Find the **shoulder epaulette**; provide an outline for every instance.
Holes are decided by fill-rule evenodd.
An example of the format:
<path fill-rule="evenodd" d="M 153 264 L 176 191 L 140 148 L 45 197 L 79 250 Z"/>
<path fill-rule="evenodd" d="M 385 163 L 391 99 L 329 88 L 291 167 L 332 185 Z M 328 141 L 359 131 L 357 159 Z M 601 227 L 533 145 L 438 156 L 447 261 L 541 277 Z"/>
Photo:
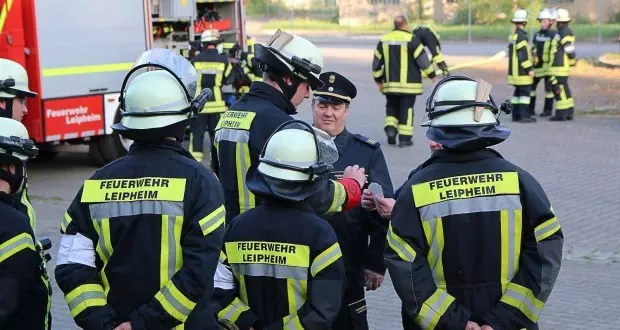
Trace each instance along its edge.
<path fill-rule="evenodd" d="M 355 134 L 355 137 L 359 140 L 363 142 L 376 148 L 380 147 L 380 143 L 374 140 L 359 134 Z"/>

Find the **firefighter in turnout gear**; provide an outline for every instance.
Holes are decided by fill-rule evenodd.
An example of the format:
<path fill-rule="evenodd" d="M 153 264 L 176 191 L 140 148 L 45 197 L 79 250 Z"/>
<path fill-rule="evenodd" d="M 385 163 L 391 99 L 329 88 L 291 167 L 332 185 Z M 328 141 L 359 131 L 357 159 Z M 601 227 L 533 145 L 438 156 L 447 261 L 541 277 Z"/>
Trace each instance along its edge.
<path fill-rule="evenodd" d="M 574 100 L 568 84 L 568 79 L 570 72 L 570 67 L 576 66 L 575 41 L 575 37 L 572 31 L 568 26 L 571 19 L 567 10 L 560 8 L 557 11 L 557 33 L 552 41 L 550 55 L 551 63 L 549 71 L 550 81 L 556 100 L 556 108 L 555 115 L 549 119 L 552 121 L 557 121 L 572 120 L 574 115 Z"/>
<path fill-rule="evenodd" d="M 222 189 L 214 174 L 195 160 L 180 144 L 189 121 L 195 118 L 211 95 L 206 88 L 195 98 L 198 75 L 191 63 L 170 50 L 156 48 L 143 53 L 123 81 L 120 98 L 121 122 L 113 125 L 113 129 L 126 138 L 134 141 L 127 155 L 100 169 L 83 184 L 64 216 L 60 230 L 62 235 L 55 274 L 57 283 L 64 294 L 72 316 L 78 326 L 87 329 L 170 329 L 182 324 L 185 329 L 219 329 L 210 306 L 214 275 L 223 239 L 225 214 Z"/>
<path fill-rule="evenodd" d="M 260 69 L 260 64 L 256 61 L 255 56 L 254 50 L 255 42 L 253 38 L 247 37 L 248 51 L 242 54 L 242 61 L 243 69 L 245 74 L 251 82 L 258 81 L 262 81 L 262 72 Z"/>
<path fill-rule="evenodd" d="M 441 51 L 440 36 L 432 27 L 423 25 L 418 25 L 413 29 L 413 33 L 428 50 L 430 52 L 431 62 L 432 64 L 437 66 L 443 73 L 444 77 L 449 75 L 448 67 L 444 59 L 443 55 Z"/>
<path fill-rule="evenodd" d="M 18 63 L 7 59 L 0 59 L 0 118 L 11 118 L 21 122 L 28 111 L 26 104 L 26 98 L 36 97 L 37 93 L 30 91 L 28 87 L 28 78 L 26 70 Z M 26 177 L 25 179 L 24 188 L 15 196 L 18 200 L 18 209 L 27 216 L 33 231 L 36 236 L 36 215 L 28 196 L 28 182 Z"/>
<path fill-rule="evenodd" d="M 249 92 L 242 96 L 221 118 L 216 129 L 215 140 L 216 151 L 212 152 L 213 158 L 212 165 L 224 189 L 226 204 L 227 223 L 237 215 L 255 207 L 260 204 L 260 197 L 254 195 L 246 186 L 246 174 L 249 167 L 258 161 L 259 156 L 267 140 L 279 125 L 293 119 L 290 115 L 298 113 L 296 107 L 306 98 L 310 97 L 310 88 L 317 89 L 322 83 L 318 77 L 324 62 L 320 50 L 306 39 L 278 30 L 269 42 L 265 45 L 256 44 L 256 58 L 264 72 L 264 82 L 254 82 Z M 354 166 L 355 170 L 351 171 L 340 181 L 322 180 L 323 186 L 316 195 L 311 196 L 311 205 L 320 214 L 338 212 L 358 206 L 361 199 L 361 186 L 365 183 L 364 170 Z"/>
<path fill-rule="evenodd" d="M 215 276 L 215 308 L 218 318 L 231 321 L 241 329 L 329 329 L 339 311 L 343 289 L 344 265 L 338 240 L 331 226 L 314 212 L 307 199 L 321 189 L 321 174 L 325 174 L 339 157 L 333 140 L 315 135 L 313 128 L 301 121 L 289 121 L 280 126 L 269 139 L 261 153 L 259 162 L 252 165 L 248 173 L 247 185 L 254 194 L 263 196 L 265 200 L 261 205 L 238 216 L 228 225 L 223 249 Z"/>
<path fill-rule="evenodd" d="M 204 132 L 208 131 L 211 146 L 206 150 L 211 150 L 214 139 L 215 129 L 221 114 L 227 110 L 226 104 L 222 94 L 222 86 L 225 84 L 231 73 L 232 67 L 227 56 L 219 53 L 216 47 L 220 41 L 219 31 L 214 29 L 204 30 L 200 37 L 204 48 L 197 56 L 191 60 L 198 74 L 198 85 L 197 92 L 199 92 L 204 88 L 210 88 L 213 92 L 213 96 L 208 101 L 200 113 L 197 120 L 194 120 L 190 126 L 190 138 L 189 149 L 191 154 L 197 161 L 202 162 L 204 155 Z"/>
<path fill-rule="evenodd" d="M 508 67 L 508 83 L 515 88 L 512 100 L 514 108 L 512 112 L 512 120 L 516 122 L 525 123 L 529 123 L 536 122 L 536 119 L 530 115 L 529 111 L 530 101 L 530 92 L 535 74 L 533 66 L 532 59 L 527 33 L 524 29 L 527 23 L 528 19 L 526 10 L 520 9 L 514 12 L 512 21 L 515 25 L 515 29 L 514 33 L 510 35 L 508 49 L 509 58 Z"/>
<path fill-rule="evenodd" d="M 407 20 L 402 15 L 394 19 L 394 30 L 382 36 L 376 48 L 372 65 L 374 79 L 380 90 L 386 97 L 386 115 L 384 123 L 384 127 L 389 144 L 395 144 L 398 134 L 399 146 L 403 147 L 412 145 L 414 112 L 414 107 L 416 96 L 422 94 L 422 74 L 434 79 L 435 75 L 434 68 L 424 50 L 424 46 L 419 39 L 409 31 Z"/>
<path fill-rule="evenodd" d="M 345 290 L 339 314 L 332 326 L 333 329 L 353 329 L 357 330 L 368 329 L 367 316 L 367 307 L 365 299 L 364 286 L 369 290 L 375 290 L 381 285 L 385 271 L 383 254 L 388 223 L 375 212 L 367 212 L 359 206 L 351 210 L 322 217 L 328 221 L 336 232 L 343 256 L 346 272 Z M 386 197 L 391 197 L 393 189 L 387 165 L 379 143 L 361 135 L 351 133 L 345 128 L 347 119 L 351 111 L 350 103 L 357 94 L 356 86 L 343 76 L 335 72 L 325 72 L 319 76 L 325 85 L 313 92 L 313 126 L 325 131 L 333 140 L 338 150 L 339 158 L 333 165 L 332 177 L 337 180 L 348 164 L 359 164 L 367 169 L 368 181 L 379 184 L 383 189 Z"/>
<path fill-rule="evenodd" d="M 557 32 L 552 29 L 553 21 L 553 13 L 548 8 L 544 8 L 539 13 L 537 18 L 541 25 L 541 29 L 534 35 L 534 43 L 532 49 L 532 56 L 535 75 L 531 89 L 530 94 L 529 115 L 535 116 L 536 100 L 536 92 L 537 86 L 540 80 L 544 79 L 545 98 L 543 112 L 539 115 L 542 117 L 551 115 L 553 108 L 553 103 L 554 95 L 548 74 L 551 60 L 551 44 Z"/>
<path fill-rule="evenodd" d="M 386 261 L 394 287 L 403 304 L 405 329 L 531 329 L 538 329 L 537 322 L 556 281 L 561 266 L 563 239 L 560 224 L 542 187 L 529 173 L 506 160 L 496 151 L 487 147 L 503 142 L 509 135 L 511 130 L 498 122 L 500 109 L 509 112 L 506 102 L 498 108 L 490 95 L 490 84 L 460 76 L 452 76 L 439 81 L 427 102 L 427 137 L 442 145 L 443 149 L 435 151 L 428 160 L 418 167 L 400 191 L 393 209 L 387 238 Z"/>
<path fill-rule="evenodd" d="M 25 185 L 26 169 L 25 162 L 35 157 L 38 151 L 33 141 L 29 139 L 27 129 L 18 121 L 7 118 L 0 118 L 0 214 L 2 214 L 2 226 L 0 226 L 0 329 L 7 330 L 19 329 L 46 330 L 51 329 L 51 322 L 50 305 L 51 299 L 50 284 L 41 250 L 37 243 L 34 232 L 30 225 L 27 217 L 18 210 L 19 201 L 16 197 Z"/>

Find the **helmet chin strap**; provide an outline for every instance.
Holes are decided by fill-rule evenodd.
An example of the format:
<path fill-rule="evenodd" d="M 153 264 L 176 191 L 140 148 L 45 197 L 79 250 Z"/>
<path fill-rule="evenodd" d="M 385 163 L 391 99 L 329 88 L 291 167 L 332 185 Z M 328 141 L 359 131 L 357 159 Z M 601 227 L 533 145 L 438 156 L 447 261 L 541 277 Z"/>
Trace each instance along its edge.
<path fill-rule="evenodd" d="M 16 194 L 21 192 L 23 188 L 24 178 L 24 176 L 22 175 L 13 174 L 4 169 L 0 169 L 0 180 L 4 180 L 4 181 L 8 182 L 9 185 L 11 190 L 10 194 Z M 23 168 L 21 168 L 17 170 L 23 174 Z"/>
<path fill-rule="evenodd" d="M 287 84 L 284 78 L 280 77 L 276 77 L 275 81 L 278 85 L 282 91 L 283 94 L 290 100 L 292 100 L 297 91 L 298 88 L 302 82 L 301 79 L 291 76 L 292 84 L 290 85 Z"/>
<path fill-rule="evenodd" d="M 13 116 L 13 100 L 11 99 L 4 99 L 5 103 L 5 108 L 0 107 L 0 118 L 7 118 L 11 119 Z"/>

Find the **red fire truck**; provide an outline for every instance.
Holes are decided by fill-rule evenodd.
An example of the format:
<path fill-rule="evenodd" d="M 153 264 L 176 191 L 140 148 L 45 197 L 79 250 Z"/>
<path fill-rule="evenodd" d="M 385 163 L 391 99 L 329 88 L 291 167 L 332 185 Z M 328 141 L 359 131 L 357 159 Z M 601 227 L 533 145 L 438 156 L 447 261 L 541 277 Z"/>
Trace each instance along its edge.
<path fill-rule="evenodd" d="M 203 29 L 218 28 L 225 42 L 236 42 L 246 50 L 245 11 L 245 0 L 97 0 L 91 1 L 69 0 L 60 1 L 34 0 L 0 0 L 0 57 L 17 61 L 25 67 L 29 76 L 29 88 L 39 94 L 28 102 L 29 111 L 23 121 L 30 135 L 40 149 L 40 160 L 52 159 L 61 150 L 60 146 L 70 144 L 88 144 L 90 157 L 99 165 L 115 160 L 126 153 L 131 142 L 123 139 L 112 131 L 110 126 L 120 120 L 118 108 L 121 83 L 137 57 L 144 51 L 153 47 L 173 49 L 189 59 Z"/>

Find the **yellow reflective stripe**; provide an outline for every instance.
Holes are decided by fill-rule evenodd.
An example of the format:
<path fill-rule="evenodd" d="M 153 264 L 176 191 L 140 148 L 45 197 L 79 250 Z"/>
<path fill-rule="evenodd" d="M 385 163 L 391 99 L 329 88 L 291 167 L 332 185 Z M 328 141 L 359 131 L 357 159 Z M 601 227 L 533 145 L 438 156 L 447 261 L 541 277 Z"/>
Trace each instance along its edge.
<path fill-rule="evenodd" d="M 108 217 L 101 219 L 93 219 L 94 224 L 95 228 L 99 235 L 98 242 L 96 250 L 104 264 L 107 264 L 108 261 L 113 252 L 113 248 L 111 243 L 110 232 L 110 226 Z"/>
<path fill-rule="evenodd" d="M 293 314 L 295 315 L 288 315 L 283 318 L 283 329 L 286 330 L 297 330 L 304 329 L 297 314 Z"/>
<path fill-rule="evenodd" d="M 25 249 L 30 249 L 35 251 L 35 247 L 34 242 L 32 236 L 28 233 L 22 233 L 15 236 L 1 244 L 0 245 L 0 263 L 16 254 L 21 251 Z"/>
<path fill-rule="evenodd" d="M 437 289 L 422 305 L 419 313 L 415 320 L 418 325 L 424 329 L 434 329 L 437 325 L 440 319 L 450 306 L 456 299 L 450 295 L 443 289 Z"/>
<path fill-rule="evenodd" d="M 424 219 L 422 223 L 427 243 L 429 246 L 429 251 L 427 255 L 427 260 L 432 272 L 435 284 L 440 288 L 445 289 L 446 287 L 446 282 L 444 272 L 442 254 L 443 256 L 444 242 L 443 222 L 441 217 L 429 220 Z"/>
<path fill-rule="evenodd" d="M 519 49 L 523 47 L 527 47 L 529 43 L 528 42 L 527 40 L 522 40 L 522 41 L 516 44 L 515 49 L 519 50 Z"/>
<path fill-rule="evenodd" d="M 83 192 L 81 198 L 81 203 L 97 203 L 117 201 L 160 200 L 167 201 L 176 201 L 180 202 L 184 200 L 184 196 L 186 183 L 187 179 L 181 178 L 147 177 L 142 178 L 128 179 L 92 180 L 86 180 L 84 183 Z"/>
<path fill-rule="evenodd" d="M 239 214 L 243 213 L 255 207 L 255 195 L 246 187 L 246 174 L 249 168 L 251 161 L 248 143 L 244 143 L 236 142 L 236 165 L 237 185 L 239 196 Z"/>
<path fill-rule="evenodd" d="M 402 135 L 413 135 L 413 126 L 409 125 L 398 125 L 398 133 Z"/>
<path fill-rule="evenodd" d="M 36 234 L 36 230 L 37 222 L 36 215 L 34 211 L 34 209 L 29 200 L 27 195 L 28 193 L 27 186 L 23 191 L 21 200 L 22 204 L 26 205 L 30 225 L 34 233 Z"/>
<path fill-rule="evenodd" d="M 245 276 L 243 275 L 237 275 L 239 283 L 240 299 L 245 303 L 247 304 L 248 302 L 247 291 L 247 287 L 245 283 Z"/>
<path fill-rule="evenodd" d="M 560 42 L 562 45 L 568 42 L 570 42 L 574 43 L 575 41 L 575 36 L 570 35 L 566 35 L 568 36 L 563 37 Z"/>
<path fill-rule="evenodd" d="M 220 119 L 216 127 L 216 131 L 222 128 L 227 128 L 241 130 L 250 130 L 253 121 L 257 113 L 252 112 L 242 111 L 229 110 L 222 114 Z"/>
<path fill-rule="evenodd" d="M 385 76 L 384 80 L 389 82 L 390 78 L 390 61 L 389 44 L 385 43 L 382 43 L 382 50 L 385 57 L 384 58 L 384 68 Z"/>
<path fill-rule="evenodd" d="M 196 303 L 192 301 L 179 291 L 172 281 L 168 281 L 166 285 L 155 295 L 155 298 L 161 305 L 167 313 L 179 321 L 184 322 L 195 307 Z"/>
<path fill-rule="evenodd" d="M 250 308 L 242 302 L 242 301 L 235 297 L 235 299 L 225 308 L 219 311 L 217 315 L 218 319 L 223 319 L 228 320 L 234 323 L 236 322 L 241 314 Z"/>
<path fill-rule="evenodd" d="M 432 65 L 427 68 L 422 70 L 423 73 L 427 76 L 429 76 L 431 72 L 435 71 L 434 70 L 434 67 Z"/>
<path fill-rule="evenodd" d="M 413 54 L 414 58 L 417 58 L 424 50 L 424 46 L 421 44 L 420 43 L 416 49 L 415 49 Z"/>
<path fill-rule="evenodd" d="M 342 255 L 339 244 L 336 241 L 333 245 L 326 249 L 317 256 L 312 263 L 311 268 L 310 266 L 311 271 L 311 275 L 314 277 L 321 271 L 332 264 L 340 258 L 342 257 Z"/>
<path fill-rule="evenodd" d="M 415 250 L 402 238 L 395 233 L 390 223 L 387 235 L 387 242 L 394 252 L 396 252 L 401 259 L 405 261 L 412 262 L 415 260 L 416 254 Z"/>
<path fill-rule="evenodd" d="M 400 80 L 401 82 L 405 82 L 407 81 L 408 71 L 408 51 L 407 53 L 408 48 L 407 44 L 404 44 L 400 46 Z"/>
<path fill-rule="evenodd" d="M 520 310 L 526 317 L 534 323 L 536 323 L 545 306 L 544 302 L 537 299 L 531 290 L 515 283 L 509 283 L 505 292 L 500 301 L 501 301 Z"/>
<path fill-rule="evenodd" d="M 382 55 L 377 48 L 376 50 L 375 48 L 374 55 L 377 59 L 381 60 L 383 56 Z"/>
<path fill-rule="evenodd" d="M 332 180 L 331 180 L 333 184 L 334 188 L 332 204 L 330 206 L 327 211 L 327 213 L 334 213 L 342 211 L 342 207 L 346 200 L 347 194 L 346 190 L 342 184 L 336 181 Z"/>
<path fill-rule="evenodd" d="M 0 13 L 0 34 L 3 30 L 3 27 L 9 12 L 10 12 L 12 6 L 13 0 L 7 0 L 4 4 Z"/>
<path fill-rule="evenodd" d="M 199 221 L 199 224 L 202 230 L 204 237 L 220 227 L 225 221 L 225 209 L 223 205 L 222 205 L 216 209 L 204 218 Z"/>
<path fill-rule="evenodd" d="M 97 65 L 75 66 L 69 67 L 49 68 L 41 70 L 44 77 L 61 76 L 71 75 L 86 74 L 101 73 L 105 72 L 126 71 L 130 70 L 134 63 L 132 62 L 125 62 L 121 63 L 103 64 Z"/>
<path fill-rule="evenodd" d="M 491 172 L 442 178 L 417 184 L 412 187 L 413 194 L 415 201 L 415 206 L 419 208 L 428 205 L 447 200 L 463 199 L 475 197 L 512 194 L 516 195 L 520 193 L 519 186 L 519 181 L 517 172 Z"/>
<path fill-rule="evenodd" d="M 434 58 L 433 56 L 432 62 L 436 64 L 440 63 L 440 62 L 444 61 L 443 53 L 439 52 L 439 47 L 437 47 L 437 51 L 438 53 Z"/>
<path fill-rule="evenodd" d="M 398 120 L 396 117 L 390 116 L 386 116 L 384 120 L 384 126 L 387 127 L 396 127 L 398 124 Z"/>
<path fill-rule="evenodd" d="M 517 272 L 518 272 L 521 247 L 522 219 L 522 212 L 521 208 L 516 210 L 504 210 L 500 211 L 501 253 L 501 271 L 500 271 L 502 291 L 504 291 Z"/>
<path fill-rule="evenodd" d="M 224 77 L 228 77 L 231 74 L 232 70 L 232 65 L 228 64 L 227 63 L 226 68 L 224 72 Z"/>
<path fill-rule="evenodd" d="M 525 69 L 532 67 L 532 64 L 530 60 L 527 60 L 522 62 L 522 67 Z"/>
<path fill-rule="evenodd" d="M 373 77 L 376 78 L 380 78 L 383 74 L 383 66 L 382 68 L 378 70 L 373 72 Z"/>
<path fill-rule="evenodd" d="M 307 280 L 298 280 L 291 278 L 287 278 L 287 295 L 289 311 L 289 314 L 293 314 L 297 312 L 305 302 L 307 294 Z"/>
<path fill-rule="evenodd" d="M 224 72 L 226 68 L 226 63 L 218 62 L 196 62 L 195 61 L 194 66 L 196 70 L 205 71 L 207 71 L 202 73 L 211 74 L 215 74 L 214 70 L 215 71 L 217 71 Z"/>
<path fill-rule="evenodd" d="M 310 248 L 305 245 L 293 244 L 280 242 L 256 241 L 239 241 L 235 242 L 225 242 L 226 256 L 231 264 L 240 263 L 271 264 L 283 265 L 297 267 L 308 267 L 310 264 Z"/>
<path fill-rule="evenodd" d="M 160 259 L 160 272 L 159 276 L 160 282 L 160 287 L 163 287 L 168 281 L 182 266 L 183 258 L 181 244 L 181 233 L 184 220 L 182 216 L 176 216 L 162 215 L 161 232 Z"/>
<path fill-rule="evenodd" d="M 546 221 L 539 225 L 535 228 L 535 235 L 537 242 L 539 242 L 549 237 L 554 234 L 560 230 L 560 225 L 555 216 L 551 219 Z"/>
<path fill-rule="evenodd" d="M 221 250 L 219 258 L 219 262 L 225 263 L 223 262 L 225 262 L 227 258 L 226 254 L 222 251 Z"/>
<path fill-rule="evenodd" d="M 77 287 L 67 294 L 65 298 L 72 316 L 74 318 L 78 316 L 83 311 L 91 307 L 100 307 L 106 305 L 106 298 L 102 286 L 98 284 L 86 284 Z"/>
<path fill-rule="evenodd" d="M 72 221 L 72 219 L 68 213 L 69 212 L 65 212 L 61 225 L 61 233 L 65 234 L 68 226 Z"/>
<path fill-rule="evenodd" d="M 50 286 L 51 284 L 48 277 L 41 275 L 40 278 L 41 280 L 44 284 L 46 288 L 47 297 L 47 301 L 45 313 L 45 329 L 49 329 L 50 316 L 52 315 L 50 314 L 51 308 L 51 303 Z"/>

